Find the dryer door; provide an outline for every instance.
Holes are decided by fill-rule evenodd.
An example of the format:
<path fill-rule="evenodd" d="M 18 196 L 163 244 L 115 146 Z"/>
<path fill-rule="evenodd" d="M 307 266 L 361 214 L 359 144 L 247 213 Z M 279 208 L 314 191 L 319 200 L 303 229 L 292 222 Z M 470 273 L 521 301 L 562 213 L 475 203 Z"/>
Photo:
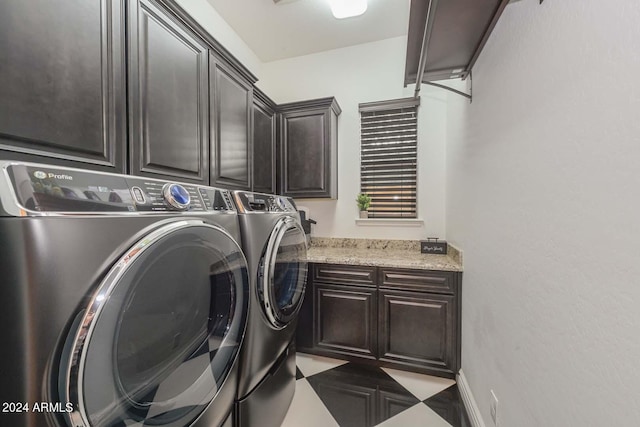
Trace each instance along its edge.
<path fill-rule="evenodd" d="M 290 217 L 285 217 L 277 222 L 270 236 L 262 258 L 261 267 L 261 276 L 258 280 L 258 292 L 265 313 L 272 326 L 278 329 L 282 329 L 296 317 L 302 305 L 307 276 L 307 250 L 305 233 L 297 221 Z"/>
<path fill-rule="evenodd" d="M 145 425 L 182 427 L 190 425 L 212 401 L 227 378 L 237 355 L 246 324 L 248 304 L 248 284 L 246 260 L 235 240 L 223 230 L 197 220 L 183 220 L 169 223 L 155 230 L 128 250 L 105 277 L 86 308 L 77 318 L 62 356 L 60 394 L 74 405 L 68 421 L 72 426 L 130 426 Z"/>

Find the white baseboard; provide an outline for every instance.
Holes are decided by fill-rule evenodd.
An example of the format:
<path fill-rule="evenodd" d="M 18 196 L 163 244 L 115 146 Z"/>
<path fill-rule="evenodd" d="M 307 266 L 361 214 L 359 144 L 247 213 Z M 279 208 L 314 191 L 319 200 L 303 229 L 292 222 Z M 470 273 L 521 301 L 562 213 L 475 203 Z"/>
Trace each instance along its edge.
<path fill-rule="evenodd" d="M 457 377 L 457 384 L 465 407 L 471 423 L 473 427 L 486 427 L 481 415 L 480 411 L 474 398 L 470 388 L 463 371 L 460 370 Z"/>

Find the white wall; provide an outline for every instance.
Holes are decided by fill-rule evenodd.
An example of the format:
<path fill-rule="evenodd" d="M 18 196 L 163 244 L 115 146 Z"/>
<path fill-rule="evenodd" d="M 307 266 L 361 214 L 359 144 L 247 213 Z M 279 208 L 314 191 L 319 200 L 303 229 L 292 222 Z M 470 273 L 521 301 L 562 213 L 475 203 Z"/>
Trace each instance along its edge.
<path fill-rule="evenodd" d="M 311 217 L 319 222 L 312 228 L 312 235 L 326 237 L 343 237 L 417 239 L 429 236 L 445 237 L 445 168 L 446 94 L 438 89 L 424 87 L 421 94 L 422 102 L 419 112 L 418 183 L 418 216 L 425 222 L 421 225 L 407 226 L 398 225 L 368 226 L 356 225 L 357 208 L 354 199 L 359 190 L 359 103 L 413 96 L 413 86 L 402 88 L 406 47 L 406 36 L 299 57 L 266 63 L 262 62 L 233 29 L 206 0 L 178 0 L 179 4 L 253 73 L 259 78 L 257 85 L 275 101 L 281 103 L 335 95 L 343 111 L 339 119 L 338 200 L 330 201 L 303 200 L 300 204 L 309 208 Z"/>
<path fill-rule="evenodd" d="M 502 427 L 632 426 L 640 424 L 640 152 L 640 7 L 637 0 L 605 2 L 598 0 L 548 0 L 539 6 L 537 0 L 525 0 L 508 6 L 474 69 L 472 105 L 450 96 L 447 159 L 447 238 L 464 249 L 465 267 L 463 286 L 463 368 L 488 427 L 492 425 L 489 413 L 489 389 L 497 392 Z"/>
<path fill-rule="evenodd" d="M 235 56 L 251 72 L 259 78 L 261 70 L 262 63 L 251 49 L 233 29 L 206 0 L 177 0 L 177 3 L 188 13 L 221 44 Z"/>
<path fill-rule="evenodd" d="M 331 96 L 335 96 L 343 111 L 339 118 L 338 155 L 338 200 L 330 201 L 303 200 L 298 203 L 309 208 L 311 217 L 317 220 L 318 224 L 312 227 L 312 235 L 326 237 L 342 237 L 416 239 L 431 236 L 445 237 L 445 199 L 444 188 L 446 93 L 426 86 L 422 91 L 419 113 L 418 181 L 418 216 L 424 220 L 424 225 L 416 227 L 394 225 L 376 226 L 357 226 L 354 218 L 358 215 L 355 198 L 360 189 L 359 164 L 360 130 L 358 103 L 413 96 L 413 87 L 403 88 L 404 67 L 406 48 L 406 36 L 381 41 L 263 64 L 261 80 L 256 84 L 279 103 Z"/>

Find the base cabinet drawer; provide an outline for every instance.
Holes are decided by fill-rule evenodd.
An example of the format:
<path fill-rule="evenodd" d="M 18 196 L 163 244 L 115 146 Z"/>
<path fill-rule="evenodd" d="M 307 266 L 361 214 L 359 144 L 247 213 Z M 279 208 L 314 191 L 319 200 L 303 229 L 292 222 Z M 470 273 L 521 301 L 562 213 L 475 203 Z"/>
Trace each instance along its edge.
<path fill-rule="evenodd" d="M 456 304 L 454 296 L 411 292 L 402 292 L 381 290 L 379 294 L 379 357 L 381 361 L 397 363 L 416 368 L 426 367 L 448 373 L 455 373 L 452 369 L 456 364 L 455 346 L 456 330 Z"/>
<path fill-rule="evenodd" d="M 367 358 L 375 359 L 377 346 L 377 312 L 376 289 L 352 286 L 340 286 L 324 284 L 315 284 L 315 338 L 314 343 L 317 348 L 348 355 L 356 355 Z"/>
<path fill-rule="evenodd" d="M 455 294 L 455 277 L 456 273 L 439 271 L 389 268 L 379 268 L 379 275 L 378 280 L 381 287 L 392 289 L 406 290 L 420 292 L 427 292 L 451 294 Z"/>
<path fill-rule="evenodd" d="M 312 278 L 314 282 L 330 284 L 346 285 L 369 286 L 376 287 L 377 273 L 376 267 L 366 266 L 356 266 L 333 264 L 315 264 L 312 269 L 313 273 Z"/>

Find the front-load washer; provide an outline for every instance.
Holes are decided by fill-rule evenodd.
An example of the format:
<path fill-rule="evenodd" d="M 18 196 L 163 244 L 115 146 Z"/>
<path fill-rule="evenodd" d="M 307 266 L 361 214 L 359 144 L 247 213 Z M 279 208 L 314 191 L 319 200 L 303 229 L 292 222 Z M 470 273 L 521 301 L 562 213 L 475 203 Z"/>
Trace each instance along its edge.
<path fill-rule="evenodd" d="M 298 313 L 302 304 L 307 276 L 307 244 L 305 234 L 301 226 L 299 214 L 291 199 L 278 196 L 240 191 L 235 191 L 234 196 L 238 210 L 243 247 L 249 267 L 249 275 L 251 280 L 249 321 L 240 357 L 240 367 L 237 408 L 236 412 L 238 425 L 242 427 L 276 427 L 281 425 L 292 400 L 295 389 L 295 354 L 293 343 Z"/>
<path fill-rule="evenodd" d="M 162 426 L 169 427 L 230 425 L 237 391 L 238 355 L 248 316 L 248 273 L 246 260 L 239 244 L 239 225 L 231 194 L 225 190 L 138 177 L 101 173 L 62 167 L 3 161 L 0 165 L 0 318 L 3 329 L 0 357 L 0 401 L 6 406 L 0 415 L 0 425 L 16 427 L 79 427 Z"/>

